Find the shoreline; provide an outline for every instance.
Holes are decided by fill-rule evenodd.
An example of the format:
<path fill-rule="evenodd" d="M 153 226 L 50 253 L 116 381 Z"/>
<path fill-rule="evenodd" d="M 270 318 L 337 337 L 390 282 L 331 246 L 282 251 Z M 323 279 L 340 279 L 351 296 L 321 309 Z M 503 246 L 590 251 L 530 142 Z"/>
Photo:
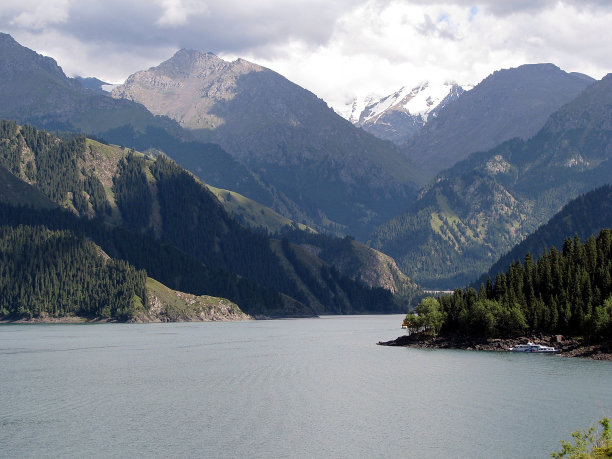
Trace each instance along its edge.
<path fill-rule="evenodd" d="M 582 339 L 573 337 L 565 337 L 561 335 L 548 335 L 526 336 L 514 338 L 478 338 L 459 336 L 439 336 L 435 337 L 418 334 L 400 336 L 394 340 L 384 342 L 380 341 L 376 344 L 383 346 L 409 347 L 425 349 L 453 349 L 479 351 L 495 351 L 499 352 L 506 351 L 511 347 L 531 341 L 537 344 L 552 346 L 560 350 L 555 355 L 566 357 L 575 357 L 599 360 L 612 361 L 612 342 L 586 342 Z"/>
<path fill-rule="evenodd" d="M 161 323 L 180 323 L 191 322 L 195 323 L 202 322 L 236 322 L 255 319 L 250 318 L 246 319 L 239 318 L 217 319 L 201 320 L 203 319 L 183 320 L 176 320 L 144 319 L 141 317 L 133 318 L 129 320 L 122 321 L 104 318 L 90 318 L 70 316 L 71 317 L 52 317 L 10 320 L 0 320 L 0 325 L 22 325 L 51 324 L 77 325 L 84 324 L 138 324 Z"/>
<path fill-rule="evenodd" d="M 107 323 L 124 323 L 122 322 L 114 321 L 110 319 L 96 318 L 91 319 L 83 317 L 71 316 L 67 317 L 42 317 L 26 319 L 8 320 L 0 320 L 0 325 L 23 324 L 84 324 Z"/>

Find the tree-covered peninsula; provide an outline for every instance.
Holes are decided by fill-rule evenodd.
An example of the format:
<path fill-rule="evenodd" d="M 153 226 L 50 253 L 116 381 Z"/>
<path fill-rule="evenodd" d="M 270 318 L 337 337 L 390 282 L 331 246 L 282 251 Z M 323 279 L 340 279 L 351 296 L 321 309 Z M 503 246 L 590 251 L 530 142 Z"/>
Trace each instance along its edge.
<path fill-rule="evenodd" d="M 145 270 L 138 270 L 124 260 L 113 260 L 91 241 L 68 230 L 53 231 L 41 226 L 29 226 L 21 225 L 16 227 L 0 226 L 0 319 L 59 317 L 77 317 L 128 320 L 137 310 L 142 309 L 146 299 L 145 289 L 146 275 Z"/>
<path fill-rule="evenodd" d="M 592 236 L 582 243 L 578 237 L 565 239 L 561 252 L 553 246 L 536 260 L 528 252 L 524 260 L 512 263 L 506 272 L 499 273 L 494 282 L 490 279 L 478 288 L 456 289 L 452 294 L 426 298 L 404 319 L 404 325 L 413 336 L 398 338 L 396 345 L 406 344 L 410 341 L 429 340 L 436 335 L 448 346 L 452 346 L 452 341 L 463 344 L 495 338 L 510 338 L 530 336 L 561 335 L 580 339 L 587 343 L 608 342 L 612 337 L 612 231 L 604 228 L 596 237 Z"/>

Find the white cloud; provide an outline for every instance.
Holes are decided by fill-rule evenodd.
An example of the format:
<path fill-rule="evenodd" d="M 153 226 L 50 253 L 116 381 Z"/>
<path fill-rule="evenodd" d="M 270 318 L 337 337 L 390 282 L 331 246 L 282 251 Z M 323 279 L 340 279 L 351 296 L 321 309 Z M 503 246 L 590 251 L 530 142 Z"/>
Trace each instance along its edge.
<path fill-rule="evenodd" d="M 594 3 L 591 7 L 577 7 L 561 2 L 551 2 L 551 6 L 534 8 L 532 1 L 519 4 L 520 8 L 511 13 L 507 8 L 493 7 L 499 2 L 491 2 L 475 9 L 472 2 L 458 0 L 453 2 L 419 4 L 396 1 L 382 3 L 373 1 L 364 3 L 343 15 L 337 22 L 332 35 L 327 43 L 315 49 L 292 47 L 282 58 L 266 59 L 264 55 L 254 54 L 250 56 L 318 94 L 334 106 L 340 106 L 355 96 L 363 97 L 370 93 L 385 95 L 404 85 L 415 85 L 424 79 L 447 80 L 475 84 L 497 69 L 513 67 L 527 63 L 552 62 L 567 71 L 579 71 L 600 78 L 612 70 L 612 43 L 605 39 L 612 19 L 612 7 L 604 8 Z"/>
<path fill-rule="evenodd" d="M 131 73 L 158 64 L 182 47 L 211 51 L 228 58 L 243 57 L 271 68 L 335 105 L 340 105 L 350 98 L 371 93 L 388 94 L 403 85 L 416 84 L 425 79 L 453 79 L 462 83 L 476 83 L 496 69 L 517 66 L 525 63 L 552 62 L 568 71 L 581 71 L 599 79 L 612 70 L 612 43 L 607 38 L 612 20 L 612 4 L 607 0 L 538 0 L 503 1 L 499 0 L 344 0 L 208 0 L 107 0 L 103 2 L 68 0 L 4 0 L 0 5 L 0 30 L 10 33 L 24 45 L 54 57 L 67 73 L 98 77 L 112 82 L 121 81 Z"/>
<path fill-rule="evenodd" d="M 163 15 L 155 23 L 164 26 L 177 26 L 186 24 L 192 16 L 206 14 L 209 12 L 207 4 L 196 0 L 157 0 L 156 3 L 163 8 Z"/>
<path fill-rule="evenodd" d="M 68 12 L 69 0 L 52 1 L 39 2 L 35 1 L 27 1 L 19 2 L 9 1 L 2 6 L 7 11 L 14 10 L 14 15 L 10 20 L 11 24 L 19 27 L 40 30 L 50 25 L 65 22 L 68 18 Z"/>

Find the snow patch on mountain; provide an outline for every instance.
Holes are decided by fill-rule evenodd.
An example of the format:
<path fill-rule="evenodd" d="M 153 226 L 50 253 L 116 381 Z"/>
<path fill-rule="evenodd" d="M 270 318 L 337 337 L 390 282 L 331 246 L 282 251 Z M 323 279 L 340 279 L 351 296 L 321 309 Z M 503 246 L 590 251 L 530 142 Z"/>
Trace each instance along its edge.
<path fill-rule="evenodd" d="M 407 140 L 425 125 L 430 118 L 437 116 L 437 111 L 450 102 L 456 99 L 465 91 L 471 89 L 471 86 L 462 86 L 452 81 L 437 83 L 425 81 L 413 87 L 407 85 L 392 94 L 382 97 L 370 95 L 362 99 L 354 98 L 336 112 L 352 123 L 381 138 L 400 144 Z"/>
<path fill-rule="evenodd" d="M 340 107 L 334 107 L 334 111 L 341 116 L 354 124 L 358 123 L 360 114 L 365 110 L 367 106 L 374 104 L 381 98 L 379 95 L 369 94 L 362 98 L 352 97 L 345 104 Z"/>
<path fill-rule="evenodd" d="M 359 124 L 375 121 L 383 114 L 389 110 L 399 110 L 404 111 L 414 116 L 420 116 L 425 124 L 429 115 L 451 92 L 458 85 L 453 82 L 444 82 L 443 84 L 435 85 L 428 82 L 424 82 L 411 89 L 405 86 L 391 95 L 385 97 L 374 103 L 367 105 L 365 109 L 360 113 L 359 120 Z"/>

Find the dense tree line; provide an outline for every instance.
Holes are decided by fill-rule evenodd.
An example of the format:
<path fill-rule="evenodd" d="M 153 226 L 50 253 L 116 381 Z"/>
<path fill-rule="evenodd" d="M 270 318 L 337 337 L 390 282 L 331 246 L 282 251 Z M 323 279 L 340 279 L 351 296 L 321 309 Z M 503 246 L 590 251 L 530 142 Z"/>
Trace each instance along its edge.
<path fill-rule="evenodd" d="M 46 315 L 54 317 L 68 316 L 99 317 L 126 320 L 146 301 L 145 294 L 146 273 L 121 260 L 105 259 L 94 243 L 69 231 L 52 231 L 42 226 L 0 226 L 0 318 L 7 319 L 39 317 Z"/>
<path fill-rule="evenodd" d="M 152 210 L 153 200 L 148 181 L 146 160 L 142 157 L 136 157 L 131 151 L 127 156 L 119 161 L 117 173 L 113 178 L 113 191 L 115 196 L 115 200 L 121 212 L 125 226 L 137 230 L 143 230 L 149 226 Z"/>
<path fill-rule="evenodd" d="M 92 238 L 112 257 L 126 260 L 139 269 L 146 269 L 148 274 L 172 288 L 196 294 L 207 294 L 226 297 L 240 305 L 246 313 L 268 315 L 282 315 L 285 303 L 280 293 L 299 299 L 300 292 L 295 279 L 287 272 L 271 246 L 273 242 L 268 235 L 245 228 L 225 211 L 215 196 L 189 173 L 162 154 L 154 160 L 131 152 L 119 161 L 113 177 L 113 193 L 124 226 L 106 229 L 102 222 L 109 215 L 110 209 L 103 186 L 97 178 L 85 170 L 86 145 L 84 137 L 78 136 L 63 140 L 28 126 L 21 127 L 7 122 L 0 124 L 0 132 L 7 131 L 7 137 L 0 146 L 9 159 L 14 149 L 20 168 L 34 157 L 33 167 L 35 178 L 33 184 L 55 202 L 82 215 L 99 217 L 89 222 L 48 213 L 37 224 L 55 224 L 52 229 L 69 229 Z M 366 310 L 385 311 L 384 301 L 391 298 L 390 294 L 367 295 L 368 288 L 344 276 L 340 282 L 307 283 L 321 289 L 345 289 L 344 296 L 349 300 L 370 297 L 376 299 Z M 324 312 L 338 310 L 333 290 L 317 296 L 330 301 L 324 303 Z M 58 158 L 59 167 L 51 168 L 55 154 Z M 392 300 L 386 305 L 395 311 L 395 304 Z M 8 148 L 14 140 L 16 145 L 15 149 Z M 42 182 L 50 184 L 45 188 L 40 188 Z M 306 304 L 300 314 L 310 309 Z M 318 267 L 305 268 L 316 271 Z"/>
<path fill-rule="evenodd" d="M 513 262 L 505 273 L 499 273 L 494 282 L 490 278 L 479 288 L 458 289 L 451 295 L 438 297 L 439 309 L 443 317 L 439 332 L 444 334 L 457 333 L 486 337 L 509 336 L 525 333 L 556 333 L 593 338 L 606 336 L 612 338 L 612 231 L 604 228 L 597 237 L 590 236 L 583 244 L 577 237 L 564 240 L 562 252 L 553 247 L 536 260 L 528 252 L 523 262 Z"/>
<path fill-rule="evenodd" d="M 241 306 L 244 311 L 253 314 L 280 314 L 283 307 L 282 299 L 276 291 L 262 287 L 252 280 L 240 277 L 221 269 L 207 267 L 202 262 L 170 245 L 161 242 L 148 234 L 136 233 L 121 227 L 110 228 L 97 219 L 90 220 L 77 217 L 73 214 L 62 209 L 43 210 L 11 206 L 0 202 L 0 222 L 4 225 L 15 227 L 20 225 L 37 226 L 43 225 L 52 230 L 68 230 L 79 237 L 89 238 L 102 248 L 112 258 L 128 262 L 139 270 L 146 270 L 147 274 L 171 288 L 198 295 L 206 294 L 228 298 Z"/>
<path fill-rule="evenodd" d="M 552 218 L 510 251 L 499 259 L 483 277 L 479 280 L 478 284 L 486 282 L 487 277 L 495 278 L 498 272 L 506 271 L 513 261 L 523 259 L 528 252 L 538 257 L 550 246 L 561 247 L 564 241 L 564 235 L 578 235 L 583 241 L 592 235 L 596 235 L 602 228 L 612 227 L 612 185 L 605 185 L 578 197 L 567 204 Z"/>
<path fill-rule="evenodd" d="M 60 139 L 56 136 L 28 125 L 20 126 L 12 121 L 0 120 L 0 164 L 9 170 L 16 176 L 31 183 L 51 200 L 65 207 L 72 207 L 80 215 L 93 215 L 102 216 L 111 212 L 103 187 L 98 178 L 86 172 L 83 168 L 79 169 L 79 164 L 84 158 L 86 139 L 83 135 L 66 135 L 64 139 Z"/>

